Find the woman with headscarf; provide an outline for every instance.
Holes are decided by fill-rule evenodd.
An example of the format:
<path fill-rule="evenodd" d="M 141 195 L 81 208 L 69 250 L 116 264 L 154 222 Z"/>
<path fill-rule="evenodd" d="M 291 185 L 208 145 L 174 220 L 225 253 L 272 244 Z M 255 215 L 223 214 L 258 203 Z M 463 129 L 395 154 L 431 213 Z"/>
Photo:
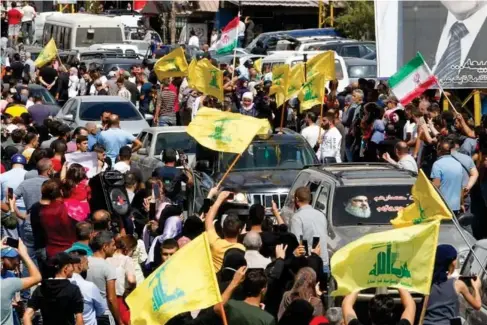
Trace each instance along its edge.
<path fill-rule="evenodd" d="M 223 258 L 222 268 L 220 270 L 216 275 L 219 286 L 220 292 L 223 293 L 226 289 L 232 280 L 236 272 L 240 267 L 247 266 L 247 263 L 245 259 L 245 253 L 243 250 L 236 248 L 231 248 L 226 251 Z M 238 300 L 244 300 L 245 296 L 240 287 L 233 292 L 232 298 Z"/>
<path fill-rule="evenodd" d="M 78 93 L 80 83 L 78 75 L 78 69 L 75 67 L 71 67 L 69 70 L 69 85 L 68 94 L 69 98 L 76 97 Z"/>
<path fill-rule="evenodd" d="M 254 97 L 252 93 L 249 91 L 243 94 L 239 112 L 243 115 L 255 117 L 259 114 L 253 102 Z"/>
<path fill-rule="evenodd" d="M 464 298 L 474 309 L 479 310 L 482 306 L 480 292 L 481 283 L 479 277 L 475 280 L 470 280 L 475 295 L 470 294 L 468 286 L 463 281 L 451 276 L 455 270 L 457 261 L 457 251 L 453 246 L 444 244 L 437 247 L 431 290 L 424 320 L 424 325 L 450 325 L 450 320 L 459 316 L 459 304 L 458 297 L 460 293 Z"/>
<path fill-rule="evenodd" d="M 314 308 L 310 303 L 305 300 L 301 299 L 296 299 L 288 306 L 279 320 L 278 325 L 309 325 L 313 317 Z"/>
<path fill-rule="evenodd" d="M 317 277 L 315 272 L 312 268 L 308 267 L 302 267 L 298 272 L 295 278 L 294 284 L 291 290 L 284 293 L 279 310 L 278 315 L 278 319 L 280 320 L 286 310 L 291 304 L 295 300 L 302 299 L 308 302 L 312 305 L 314 309 L 313 316 L 318 316 L 324 314 L 323 306 L 321 300 L 318 296 L 316 292 Z"/>

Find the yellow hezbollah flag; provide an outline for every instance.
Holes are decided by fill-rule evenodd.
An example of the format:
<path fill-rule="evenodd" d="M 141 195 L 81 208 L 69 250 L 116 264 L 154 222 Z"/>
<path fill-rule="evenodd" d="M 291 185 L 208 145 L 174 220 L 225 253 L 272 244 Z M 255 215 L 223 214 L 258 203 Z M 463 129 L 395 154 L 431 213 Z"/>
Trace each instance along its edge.
<path fill-rule="evenodd" d="M 187 133 L 195 139 L 199 144 L 216 151 L 235 153 L 242 153 L 248 146 L 256 134 L 260 134 L 264 135 L 268 134 L 270 130 L 270 126 L 267 119 L 260 119 L 236 113 L 225 112 L 215 109 L 204 107 L 198 110 L 196 116 L 187 128 Z"/>
<path fill-rule="evenodd" d="M 325 80 L 336 80 L 335 67 L 334 51 L 326 51 L 311 58 L 307 63 L 307 76 L 308 78 L 313 75 L 318 73 L 324 74 Z"/>
<path fill-rule="evenodd" d="M 192 59 L 188 67 L 188 76 L 186 77 L 188 82 L 188 85 L 192 84 L 191 83 L 190 77 L 195 74 L 193 72 L 196 66 L 197 62 L 197 60 L 196 59 Z"/>
<path fill-rule="evenodd" d="M 255 60 L 254 65 L 254 67 L 259 74 L 263 73 L 262 72 L 262 58 L 258 58 L 260 59 Z"/>
<path fill-rule="evenodd" d="M 55 43 L 54 39 L 51 38 L 51 39 L 42 50 L 35 61 L 34 64 L 37 68 L 41 68 L 42 67 L 56 58 L 58 54 L 58 50 Z"/>
<path fill-rule="evenodd" d="M 289 81 L 287 91 L 287 95 L 286 100 L 291 98 L 297 95 L 298 93 L 305 81 L 304 74 L 304 63 L 301 62 L 293 66 L 290 71 L 289 77 Z"/>
<path fill-rule="evenodd" d="M 288 64 L 284 64 L 282 65 L 275 65 L 272 69 L 272 85 L 270 89 L 269 94 L 271 95 L 275 94 L 277 107 L 279 107 L 284 104 L 287 96 L 287 91 L 289 79 L 289 74 L 290 70 Z"/>
<path fill-rule="evenodd" d="M 198 61 L 193 65 L 189 71 L 189 78 L 188 82 L 190 87 L 199 91 L 207 95 L 210 95 L 215 97 L 221 101 L 223 101 L 223 72 L 211 64 L 209 60 L 205 58 Z"/>
<path fill-rule="evenodd" d="M 181 313 L 206 308 L 222 301 L 213 265 L 207 236 L 206 232 L 186 245 L 155 271 L 127 297 L 126 301 L 130 308 L 131 314 L 131 325 L 163 325 L 173 317 Z"/>
<path fill-rule="evenodd" d="M 302 111 L 310 109 L 316 105 L 320 105 L 323 103 L 325 92 L 325 79 L 324 75 L 320 73 L 317 73 L 312 76 L 304 83 L 299 92 L 298 97 L 300 101 L 300 107 Z"/>
<path fill-rule="evenodd" d="M 452 214 L 450 210 L 444 202 L 434 186 L 426 176 L 422 170 L 420 170 L 415 184 L 412 188 L 413 203 L 398 212 L 397 217 L 391 221 L 392 225 L 396 228 L 409 226 L 422 223 L 427 221 L 444 219 L 448 220 L 452 220 Z"/>
<path fill-rule="evenodd" d="M 376 287 L 392 287 L 401 288 L 427 295 L 430 291 L 438 239 L 440 222 L 435 221 L 425 224 L 412 226 L 407 228 L 395 229 L 383 232 L 370 234 L 348 244 L 336 252 L 331 259 L 331 272 L 337 283 L 338 289 L 331 293 L 335 296 L 346 295 L 355 291 Z"/>
<path fill-rule="evenodd" d="M 154 70 L 159 80 L 171 77 L 177 77 L 186 76 L 188 73 L 188 63 L 187 63 L 184 51 L 181 47 L 179 47 L 168 54 L 164 56 L 157 61 L 154 66 Z"/>

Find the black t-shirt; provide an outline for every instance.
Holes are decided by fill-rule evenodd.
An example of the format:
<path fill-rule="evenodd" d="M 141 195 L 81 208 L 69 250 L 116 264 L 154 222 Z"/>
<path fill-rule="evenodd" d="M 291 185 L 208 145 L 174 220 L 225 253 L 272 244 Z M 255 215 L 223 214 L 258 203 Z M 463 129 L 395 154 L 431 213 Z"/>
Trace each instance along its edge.
<path fill-rule="evenodd" d="M 42 281 L 42 285 L 37 287 L 28 303 L 28 307 L 41 311 L 44 324 L 50 324 L 75 325 L 75 315 L 83 312 L 84 306 L 83 297 L 78 286 L 72 283 L 67 279 L 50 279 Z"/>
<path fill-rule="evenodd" d="M 410 320 L 405 319 L 401 319 L 400 321 L 394 324 L 389 324 L 392 325 L 413 325 L 408 321 Z M 349 325 L 362 325 L 362 324 L 358 319 L 354 319 L 347 324 Z M 383 324 L 386 325 L 390 325 L 388 324 Z"/>
<path fill-rule="evenodd" d="M 13 78 L 17 80 L 22 80 L 24 69 L 24 65 L 23 63 L 19 61 L 14 61 L 10 66 L 12 70 L 12 78 Z"/>
<path fill-rule="evenodd" d="M 152 176 L 160 178 L 163 182 L 165 195 L 173 201 L 181 191 L 181 182 L 188 183 L 188 178 L 186 174 L 182 170 L 175 167 L 165 166 L 163 167 L 159 167 L 155 169 Z"/>
<path fill-rule="evenodd" d="M 47 67 L 44 67 L 40 70 L 39 75 L 44 81 L 45 82 L 49 84 L 52 84 L 58 75 L 57 71 L 53 68 L 49 66 L 45 66 Z"/>
<path fill-rule="evenodd" d="M 40 210 L 42 206 L 39 201 L 32 205 L 30 212 L 30 218 L 31 224 L 34 240 L 34 247 L 37 249 L 45 248 L 47 239 L 46 238 L 46 234 L 44 229 L 41 224 L 40 217 Z"/>

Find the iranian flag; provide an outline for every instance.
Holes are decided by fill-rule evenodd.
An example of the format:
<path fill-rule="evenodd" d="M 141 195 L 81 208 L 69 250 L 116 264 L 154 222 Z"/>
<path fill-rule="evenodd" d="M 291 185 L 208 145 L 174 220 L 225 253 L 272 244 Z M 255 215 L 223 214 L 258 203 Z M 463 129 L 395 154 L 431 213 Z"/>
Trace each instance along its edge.
<path fill-rule="evenodd" d="M 408 104 L 415 98 L 421 95 L 425 91 L 435 84 L 437 83 L 437 78 L 434 76 L 424 60 L 421 54 L 418 52 L 415 58 L 414 58 L 405 65 L 395 74 L 389 78 L 389 85 L 394 94 L 403 106 Z"/>
<path fill-rule="evenodd" d="M 237 47 L 238 35 L 238 28 L 240 20 L 238 16 L 237 16 L 224 27 L 221 37 L 217 44 L 216 49 L 216 54 L 226 54 L 230 53 Z"/>

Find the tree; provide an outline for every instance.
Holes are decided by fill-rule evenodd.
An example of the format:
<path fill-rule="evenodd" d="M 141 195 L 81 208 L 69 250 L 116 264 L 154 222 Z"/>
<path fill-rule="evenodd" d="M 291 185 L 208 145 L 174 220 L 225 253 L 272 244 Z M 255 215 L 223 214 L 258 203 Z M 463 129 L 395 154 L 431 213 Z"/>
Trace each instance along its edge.
<path fill-rule="evenodd" d="M 358 1 L 349 1 L 343 2 L 345 6 L 341 13 L 335 19 L 335 26 L 340 33 L 344 36 L 359 40 L 375 40 L 375 31 L 374 8 L 374 1 L 360 0 Z"/>

